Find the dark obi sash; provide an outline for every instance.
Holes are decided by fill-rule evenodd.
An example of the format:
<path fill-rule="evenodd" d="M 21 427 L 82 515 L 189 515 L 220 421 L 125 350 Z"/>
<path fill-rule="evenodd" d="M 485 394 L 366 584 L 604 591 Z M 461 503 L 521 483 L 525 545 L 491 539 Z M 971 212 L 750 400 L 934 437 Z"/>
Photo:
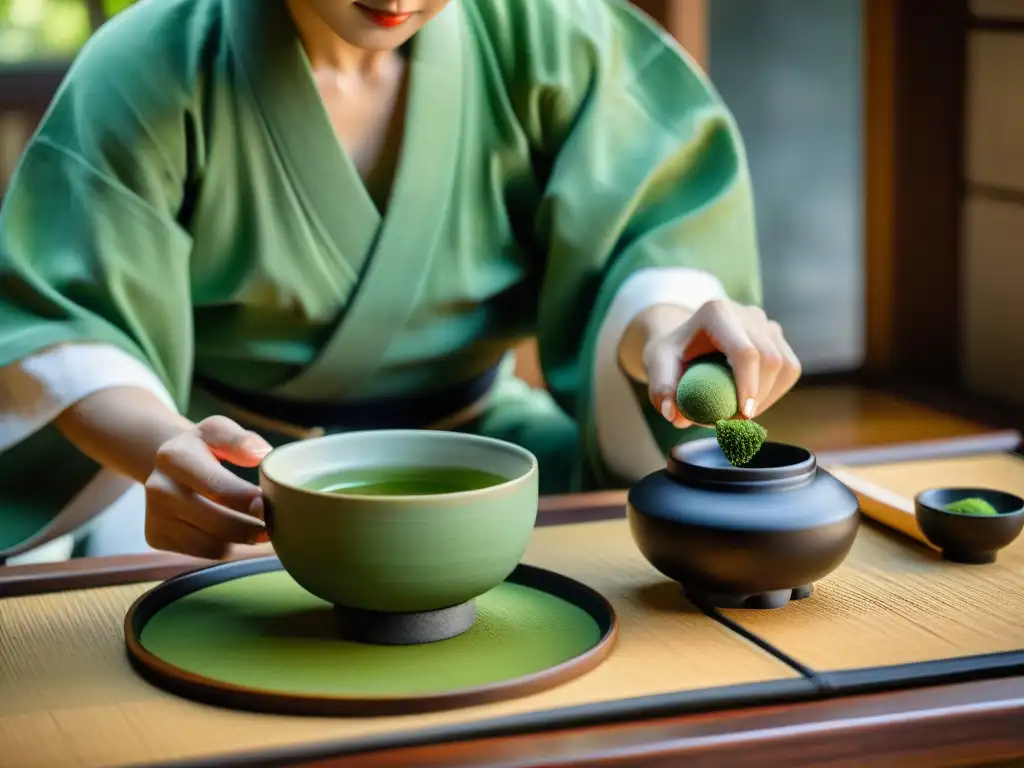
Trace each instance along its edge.
<path fill-rule="evenodd" d="M 331 403 L 297 401 L 234 388 L 210 378 L 197 375 L 194 380 L 197 387 L 228 404 L 262 417 L 286 423 L 299 428 L 349 431 L 383 429 L 424 429 L 475 404 L 489 392 L 498 376 L 501 367 L 497 365 L 480 374 L 442 391 L 415 395 L 353 400 Z"/>

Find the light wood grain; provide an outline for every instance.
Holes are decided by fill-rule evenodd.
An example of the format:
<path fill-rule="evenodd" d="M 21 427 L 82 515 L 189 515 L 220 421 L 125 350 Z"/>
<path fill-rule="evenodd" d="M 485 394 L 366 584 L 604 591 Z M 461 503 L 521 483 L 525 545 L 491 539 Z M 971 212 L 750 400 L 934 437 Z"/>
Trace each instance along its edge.
<path fill-rule="evenodd" d="M 813 599 L 795 603 L 780 611 L 722 611 L 726 616 L 815 671 L 825 672 L 902 664 L 1024 649 L 1024 593 L 1021 588 L 1024 571 L 1024 536 L 1000 552 L 995 565 L 969 566 L 943 562 L 937 553 L 912 542 L 904 535 L 871 526 L 862 526 L 850 556 L 838 570 L 821 582 Z M 908 500 L 921 490 L 937 486 L 975 485 L 1024 494 L 1024 460 L 1010 455 L 985 456 L 855 468 L 851 473 Z"/>
<path fill-rule="evenodd" d="M 597 670 L 556 690 L 515 701 L 432 715 L 373 719 L 308 719 L 256 715 L 201 706 L 156 690 L 133 675 L 124 656 L 121 621 L 132 600 L 146 590 L 146 584 L 0 600 L 0 765 L 33 768 L 85 767 L 195 757 L 335 739 L 356 738 L 644 695 L 792 678 L 797 674 L 753 645 L 684 604 L 678 588 L 668 583 L 638 555 L 623 520 L 538 529 L 525 561 L 556 569 L 599 590 L 613 603 L 621 621 L 620 637 L 613 655 Z"/>

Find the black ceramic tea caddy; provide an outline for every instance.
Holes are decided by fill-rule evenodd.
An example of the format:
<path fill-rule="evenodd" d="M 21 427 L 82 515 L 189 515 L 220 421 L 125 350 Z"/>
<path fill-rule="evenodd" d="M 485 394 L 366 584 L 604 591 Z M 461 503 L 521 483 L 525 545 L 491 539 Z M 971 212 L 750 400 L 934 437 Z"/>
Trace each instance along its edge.
<path fill-rule="evenodd" d="M 814 454 L 804 448 L 767 441 L 749 465 L 732 467 L 713 437 L 680 444 L 671 451 L 666 468 L 648 475 L 631 489 L 626 500 L 631 533 L 641 553 L 662 574 L 680 583 L 691 601 L 702 608 L 778 608 L 811 595 L 814 583 L 840 566 L 853 545 L 859 522 L 859 506 L 855 494 L 817 464 Z"/>

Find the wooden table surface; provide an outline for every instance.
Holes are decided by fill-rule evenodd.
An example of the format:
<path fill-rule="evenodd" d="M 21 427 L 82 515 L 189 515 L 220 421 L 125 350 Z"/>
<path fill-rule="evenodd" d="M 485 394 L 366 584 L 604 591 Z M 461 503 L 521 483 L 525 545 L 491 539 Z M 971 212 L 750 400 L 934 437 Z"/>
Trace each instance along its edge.
<path fill-rule="evenodd" d="M 554 766 L 741 766 L 754 765 L 897 766 L 953 766 L 1002 764 L 1024 758 L 1024 676 L 866 695 L 851 695 L 807 703 L 749 707 L 696 715 L 640 719 L 636 721 L 390 750 L 336 758 L 312 745 L 288 765 L 374 767 Z M 819 453 L 821 464 L 838 463 L 848 466 L 921 457 L 1013 450 L 1020 435 L 989 430 L 949 417 L 940 427 L 921 413 L 914 415 L 930 424 L 919 441 L 893 442 L 891 417 L 860 428 L 871 434 L 868 440 L 829 440 L 827 431 L 821 435 L 826 445 Z M 164 553 L 128 557 L 83 559 L 57 564 L 0 567 L 0 597 L 159 580 L 209 564 L 203 561 Z M 538 525 L 555 525 L 581 515 L 594 519 L 622 517 L 624 493 L 614 492 L 542 499 Z M 251 548 L 232 557 L 267 555 L 267 548 Z M 845 443 L 875 446 L 829 452 Z"/>

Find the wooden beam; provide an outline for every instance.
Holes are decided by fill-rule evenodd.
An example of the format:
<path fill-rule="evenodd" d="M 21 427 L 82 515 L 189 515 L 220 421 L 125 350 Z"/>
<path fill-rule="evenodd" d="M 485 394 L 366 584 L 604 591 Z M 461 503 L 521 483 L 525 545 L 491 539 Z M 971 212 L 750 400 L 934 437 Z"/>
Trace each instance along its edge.
<path fill-rule="evenodd" d="M 959 253 L 962 182 L 964 71 L 967 17 L 966 0 L 864 0 L 866 233 L 866 369 L 875 374 L 927 379 L 934 384 L 956 384 L 959 380 Z"/>
<path fill-rule="evenodd" d="M 707 0 L 675 0 L 669 3 L 668 14 L 665 24 L 667 29 L 691 55 L 701 67 L 707 70 L 709 65 L 709 45 Z"/>
<path fill-rule="evenodd" d="M 865 88 L 864 101 L 865 225 L 865 369 L 874 374 L 884 374 L 892 367 L 893 345 L 893 290 L 895 254 L 894 196 L 895 184 L 894 180 L 896 31 L 896 14 L 894 0 L 863 0 L 863 67 Z"/>

